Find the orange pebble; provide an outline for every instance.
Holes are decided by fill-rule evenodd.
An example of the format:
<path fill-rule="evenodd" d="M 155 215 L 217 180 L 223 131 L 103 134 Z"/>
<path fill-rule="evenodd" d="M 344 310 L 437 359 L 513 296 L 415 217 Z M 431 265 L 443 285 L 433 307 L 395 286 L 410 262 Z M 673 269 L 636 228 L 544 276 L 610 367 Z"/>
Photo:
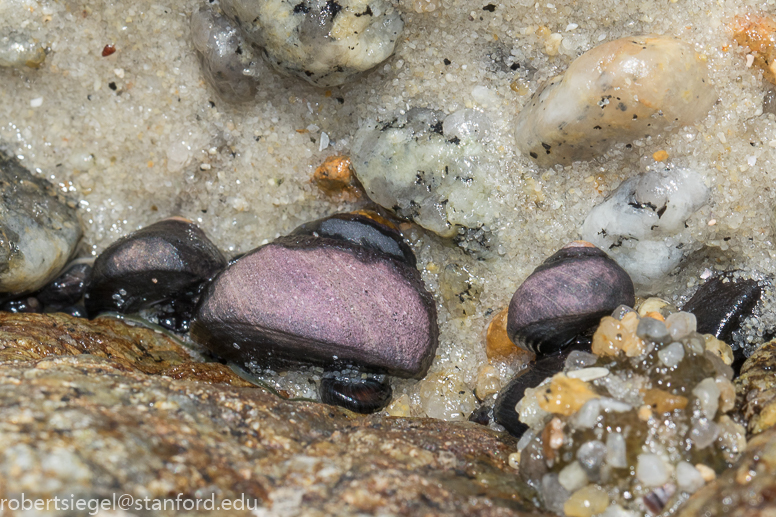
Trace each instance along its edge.
<path fill-rule="evenodd" d="M 508 308 L 503 308 L 491 321 L 487 329 L 486 342 L 486 354 L 489 360 L 494 361 L 511 361 L 522 358 L 522 362 L 527 362 L 532 359 L 534 354 L 517 346 L 509 339 L 506 328 L 508 312 Z"/>
<path fill-rule="evenodd" d="M 776 84 L 776 39 L 776 21 L 769 17 L 754 15 L 744 15 L 736 18 L 732 24 L 733 38 L 741 47 L 748 47 L 754 59 L 753 64 L 762 70 L 765 78 L 772 83 Z"/>
<path fill-rule="evenodd" d="M 327 158 L 315 171 L 313 176 L 313 180 L 326 194 L 334 196 L 341 196 L 347 200 L 352 201 L 360 197 L 360 191 L 356 186 L 350 159 L 346 156 L 338 155 Z"/>

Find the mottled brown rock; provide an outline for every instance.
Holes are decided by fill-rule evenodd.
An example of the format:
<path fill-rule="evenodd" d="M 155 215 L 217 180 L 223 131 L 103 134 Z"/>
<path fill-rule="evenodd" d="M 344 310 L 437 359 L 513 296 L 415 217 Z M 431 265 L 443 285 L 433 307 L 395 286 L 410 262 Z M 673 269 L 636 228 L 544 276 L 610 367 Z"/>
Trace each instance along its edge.
<path fill-rule="evenodd" d="M 741 369 L 741 374 L 735 381 L 738 403 L 748 423 L 747 430 L 753 434 L 760 433 L 776 424 L 776 339 L 763 345 L 745 361 Z"/>
<path fill-rule="evenodd" d="M 89 322 L 60 315 L 0 315 L 0 497 L 49 497 L 76 494 L 82 498 L 108 498 L 125 492 L 135 497 L 166 498 L 182 493 L 184 498 L 245 498 L 261 502 L 260 515 L 344 516 L 376 512 L 403 515 L 515 516 L 536 514 L 532 504 L 522 498 L 516 472 L 508 466 L 508 457 L 515 449 L 515 440 L 474 424 L 375 416 L 363 417 L 318 403 L 286 401 L 260 388 L 242 386 L 222 364 L 193 363 L 186 350 L 159 333 L 106 319 Z M 186 515 L 249 515 L 245 512 L 190 512 Z M 146 513 L 150 515 L 174 515 L 174 511 Z"/>
<path fill-rule="evenodd" d="M 763 517 L 776 515 L 776 439 L 776 430 L 771 429 L 749 440 L 745 455 L 733 468 L 725 472 L 694 495 L 682 508 L 677 517 L 723 516 L 730 517 Z"/>

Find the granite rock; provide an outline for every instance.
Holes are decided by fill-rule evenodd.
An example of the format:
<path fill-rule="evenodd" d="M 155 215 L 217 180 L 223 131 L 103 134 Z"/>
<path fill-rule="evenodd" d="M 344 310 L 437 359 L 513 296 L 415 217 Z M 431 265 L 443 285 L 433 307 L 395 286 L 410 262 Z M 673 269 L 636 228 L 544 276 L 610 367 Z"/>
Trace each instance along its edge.
<path fill-rule="evenodd" d="M 103 317 L 91 322 L 62 315 L 0 314 L 0 496 L 52 497 L 74 494 L 81 498 L 109 499 L 115 494 L 129 494 L 136 498 L 170 498 L 181 492 L 184 498 L 238 498 L 242 495 L 262 505 L 255 515 L 364 515 L 378 510 L 392 514 L 512 516 L 535 514 L 534 505 L 521 498 L 516 473 L 508 465 L 508 455 L 516 449 L 513 439 L 474 424 L 376 416 L 362 417 L 341 409 L 312 402 L 292 402 L 250 385 L 222 364 L 196 362 L 184 347 L 162 334 Z"/>

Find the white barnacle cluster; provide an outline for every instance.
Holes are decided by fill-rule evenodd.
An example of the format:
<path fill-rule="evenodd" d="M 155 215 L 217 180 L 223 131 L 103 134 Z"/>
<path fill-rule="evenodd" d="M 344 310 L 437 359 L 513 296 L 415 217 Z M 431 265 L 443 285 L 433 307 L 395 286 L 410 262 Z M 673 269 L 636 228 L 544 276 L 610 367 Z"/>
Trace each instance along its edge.
<path fill-rule="evenodd" d="M 389 122 L 369 121 L 360 128 L 356 135 L 353 147 L 353 165 L 358 178 L 373 201 L 443 237 L 454 237 L 469 230 L 488 232 L 496 214 L 489 199 L 491 192 L 489 174 L 495 165 L 488 160 L 487 143 L 491 123 L 485 114 L 471 109 L 460 110 L 445 117 L 443 113 L 426 109 L 413 109 Z"/>
<path fill-rule="evenodd" d="M 699 174 L 690 169 L 666 167 L 627 179 L 602 203 L 591 210 L 580 229 L 581 237 L 604 250 L 628 272 L 637 288 L 649 289 L 654 283 L 677 267 L 684 256 L 693 251 L 696 244 L 685 224 L 688 219 L 710 199 L 710 192 Z"/>

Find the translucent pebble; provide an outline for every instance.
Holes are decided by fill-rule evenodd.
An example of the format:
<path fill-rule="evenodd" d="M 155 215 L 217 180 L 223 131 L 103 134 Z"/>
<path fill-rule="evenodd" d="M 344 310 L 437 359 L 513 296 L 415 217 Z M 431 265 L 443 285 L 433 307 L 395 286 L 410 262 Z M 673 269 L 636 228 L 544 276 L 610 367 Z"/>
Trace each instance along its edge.
<path fill-rule="evenodd" d="M 693 493 L 704 486 L 705 482 L 700 472 L 690 463 L 682 461 L 676 465 L 676 478 L 680 489 L 689 493 Z"/>
<path fill-rule="evenodd" d="M 658 320 L 650 317 L 643 317 L 639 323 L 636 333 L 639 337 L 656 342 L 660 342 L 666 339 L 670 335 L 664 322 Z"/>
<path fill-rule="evenodd" d="M 662 170 L 641 174 L 623 181 L 609 197 L 590 211 L 579 231 L 582 238 L 607 251 L 618 264 L 629 273 L 637 289 L 652 289 L 656 281 L 661 279 L 677 267 L 691 245 L 691 236 L 685 231 L 685 221 L 708 201 L 710 192 L 698 172 L 682 168 L 666 168 Z"/>
<path fill-rule="evenodd" d="M 583 487 L 588 484 L 588 476 L 578 461 L 574 461 L 561 470 L 558 476 L 558 481 L 564 488 L 570 492 L 573 492 Z"/>
<path fill-rule="evenodd" d="M 570 352 L 565 362 L 565 370 L 567 371 L 590 367 L 594 365 L 597 361 L 599 357 L 594 354 L 577 350 Z"/>
<path fill-rule="evenodd" d="M 594 481 L 598 481 L 600 469 L 606 457 L 607 449 L 603 442 L 596 440 L 592 440 L 581 445 L 576 454 L 577 459 L 581 467 L 586 473 L 589 478 Z"/>
<path fill-rule="evenodd" d="M 636 475 L 639 481 L 646 486 L 653 487 L 663 486 L 670 478 L 670 473 L 664 461 L 656 454 L 645 453 L 639 455 L 637 460 Z"/>
<path fill-rule="evenodd" d="M 624 402 L 611 398 L 606 397 L 602 397 L 600 400 L 600 405 L 602 410 L 608 412 L 615 412 L 620 413 L 629 411 L 633 409 L 633 406 Z"/>
<path fill-rule="evenodd" d="M 612 312 L 612 317 L 618 320 L 622 320 L 625 315 L 632 312 L 636 312 L 632 308 L 626 305 L 620 305 Z"/>
<path fill-rule="evenodd" d="M 684 347 L 680 342 L 675 342 L 658 351 L 658 357 L 663 364 L 668 367 L 673 367 L 681 362 L 685 354 Z"/>
<path fill-rule="evenodd" d="M 556 77 L 534 95 L 518 116 L 516 138 L 520 150 L 543 166 L 589 159 L 602 155 L 618 142 L 627 143 L 635 139 L 679 128 L 697 121 L 704 117 L 716 99 L 716 94 L 710 84 L 706 64 L 690 45 L 668 36 L 649 35 L 623 38 L 599 45 L 576 59 L 562 76 Z"/>
<path fill-rule="evenodd" d="M 26 66 L 30 68 L 39 68 L 47 56 L 42 45 L 29 34 L 17 29 L 12 29 L 4 28 L 0 30 L 0 67 L 13 67 L 18 68 Z"/>
<path fill-rule="evenodd" d="M 670 315 L 666 320 L 666 326 L 668 327 L 671 337 L 674 341 L 678 341 L 696 331 L 696 318 L 693 314 L 684 312 L 678 312 Z"/>
<path fill-rule="evenodd" d="M 689 433 L 689 437 L 692 442 L 695 449 L 700 450 L 704 449 L 712 444 L 719 434 L 719 426 L 711 420 L 707 418 L 702 418 L 698 419 L 693 419 L 693 425 Z"/>
<path fill-rule="evenodd" d="M 207 80 L 220 96 L 230 102 L 243 102 L 251 100 L 254 96 L 261 67 L 254 55 L 251 45 L 245 41 L 236 25 L 223 16 L 207 9 L 194 11 L 191 18 L 191 33 L 192 43 L 199 55 L 203 72 Z"/>
<path fill-rule="evenodd" d="M 713 419 L 718 409 L 720 393 L 720 390 L 714 378 L 709 377 L 702 380 L 692 391 L 699 401 L 701 411 L 708 419 Z"/>
<path fill-rule="evenodd" d="M 692 335 L 682 340 L 685 346 L 686 351 L 691 353 L 695 355 L 703 355 L 705 348 L 705 342 L 700 335 Z"/>
<path fill-rule="evenodd" d="M 617 504 L 611 504 L 601 515 L 601 517 L 639 517 L 637 513 L 625 509 L 621 506 Z"/>
<path fill-rule="evenodd" d="M 595 485 L 589 485 L 574 492 L 564 505 L 563 510 L 567 517 L 591 517 L 594 515 L 602 513 L 607 507 L 610 501 L 609 497 L 606 491 Z"/>
<path fill-rule="evenodd" d="M 490 120 L 483 112 L 472 109 L 462 109 L 453 113 L 446 117 L 443 123 L 442 129 L 445 136 L 450 139 L 457 138 L 460 140 L 464 140 L 468 139 L 478 141 L 488 137 L 492 129 L 492 124 Z"/>
<path fill-rule="evenodd" d="M 591 399 L 586 402 L 573 417 L 573 424 L 578 428 L 585 428 L 590 429 L 594 427 L 598 420 L 601 409 L 599 399 Z"/>
<path fill-rule="evenodd" d="M 522 451 L 533 439 L 537 434 L 530 428 L 524 432 L 524 433 L 518 441 L 517 446 L 518 451 Z"/>
<path fill-rule="evenodd" d="M 560 514 L 563 510 L 563 505 L 571 494 L 560 484 L 558 474 L 546 474 L 542 477 L 541 488 L 541 494 L 545 507 L 549 510 Z"/>
<path fill-rule="evenodd" d="M 607 435 L 606 446 L 606 462 L 610 467 L 617 468 L 627 468 L 626 445 L 625 439 L 621 433 L 611 433 Z"/>
<path fill-rule="evenodd" d="M 599 367 L 592 367 L 572 371 L 567 373 L 568 377 L 582 380 L 588 382 L 594 380 L 599 379 L 606 376 L 610 373 L 607 368 Z"/>

